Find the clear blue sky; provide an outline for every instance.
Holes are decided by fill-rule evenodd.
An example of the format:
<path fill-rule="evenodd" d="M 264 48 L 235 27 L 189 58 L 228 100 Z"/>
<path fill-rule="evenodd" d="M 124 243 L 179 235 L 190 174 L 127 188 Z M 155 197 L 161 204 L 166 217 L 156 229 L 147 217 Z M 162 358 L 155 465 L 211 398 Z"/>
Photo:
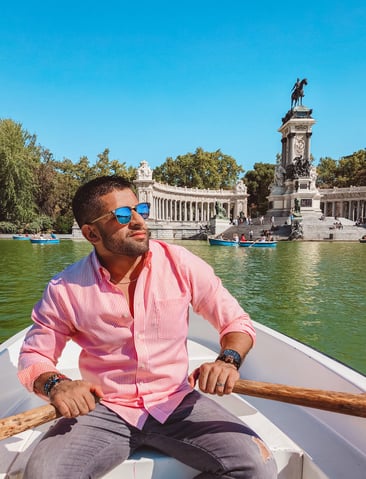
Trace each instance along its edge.
<path fill-rule="evenodd" d="M 192 152 L 199 146 L 210 152 L 218 149 L 234 158 L 246 171 L 252 169 L 255 162 L 275 163 L 276 153 L 281 151 L 281 136 L 277 130 L 281 125 L 281 119 L 290 107 L 290 94 L 297 77 L 308 79 L 303 104 L 313 109 L 313 116 L 317 123 L 313 126 L 312 151 L 317 164 L 320 157 L 329 156 L 336 159 L 366 147 L 366 1 L 309 0 L 304 2 L 227 0 L 141 1 L 121 0 L 98 2 L 79 0 L 57 2 L 21 0 L 17 2 L 2 2 L 0 13 L 0 118 L 9 118 L 22 124 L 26 130 L 37 135 L 38 143 L 51 150 L 57 160 L 68 158 L 75 162 L 85 154 L 92 163 L 105 148 L 110 148 L 110 156 L 134 167 L 146 159 L 152 168 L 161 164 L 168 158 Z"/>

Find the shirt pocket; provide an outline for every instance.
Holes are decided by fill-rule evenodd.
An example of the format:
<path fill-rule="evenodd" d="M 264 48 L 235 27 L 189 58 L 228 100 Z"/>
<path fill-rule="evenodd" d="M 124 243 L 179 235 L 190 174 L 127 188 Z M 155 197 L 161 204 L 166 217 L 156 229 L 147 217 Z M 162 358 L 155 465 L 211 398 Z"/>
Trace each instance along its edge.
<path fill-rule="evenodd" d="M 189 302 L 185 296 L 181 296 L 181 297 L 158 300 L 156 298 L 154 306 L 155 312 L 155 322 L 157 329 L 157 334 L 160 339 L 171 339 L 186 338 L 188 331 L 188 312 Z"/>

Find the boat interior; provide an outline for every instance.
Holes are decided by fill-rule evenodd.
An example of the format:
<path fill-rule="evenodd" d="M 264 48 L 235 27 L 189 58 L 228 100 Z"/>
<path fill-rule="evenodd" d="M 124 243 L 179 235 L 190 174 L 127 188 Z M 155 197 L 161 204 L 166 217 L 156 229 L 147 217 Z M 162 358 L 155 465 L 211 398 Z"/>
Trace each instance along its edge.
<path fill-rule="evenodd" d="M 233 394 L 226 397 L 210 396 L 221 403 L 255 430 L 273 452 L 278 467 L 278 479 L 339 479 L 349 477 L 360 479 L 365 477 L 366 457 L 365 449 L 366 439 L 366 419 L 359 418 L 282 403 L 276 401 Z M 360 385 L 360 378 L 366 379 L 356 373 L 354 378 L 342 378 L 342 371 L 334 371 L 333 361 L 319 354 L 319 358 L 309 357 L 298 343 L 256 323 L 258 335 L 257 344 L 240 370 L 243 378 L 281 383 L 293 381 L 293 385 L 326 389 L 330 383 L 340 391 L 349 392 L 366 392 L 366 381 Z M 142 479 L 190 479 L 198 475 L 197 471 L 153 450 L 142 449 L 103 477 L 107 479 L 127 478 Z M 0 417 L 6 417 L 45 404 L 42 400 L 26 391 L 17 380 L 16 369 L 18 354 L 24 333 L 19 333 L 11 343 L 5 342 L 0 352 L 0 362 L 4 385 L 0 407 Z M 0 479 L 21 479 L 27 459 L 44 432 L 51 426 L 51 422 L 0 441 Z M 191 371 L 202 363 L 216 358 L 218 349 L 216 332 L 198 316 L 191 319 L 191 334 L 188 343 Z M 59 369 L 71 378 L 78 378 L 77 360 L 79 351 L 78 346 L 70 342 L 67 346 L 59 364 Z M 337 384 L 333 383 L 336 376 Z"/>

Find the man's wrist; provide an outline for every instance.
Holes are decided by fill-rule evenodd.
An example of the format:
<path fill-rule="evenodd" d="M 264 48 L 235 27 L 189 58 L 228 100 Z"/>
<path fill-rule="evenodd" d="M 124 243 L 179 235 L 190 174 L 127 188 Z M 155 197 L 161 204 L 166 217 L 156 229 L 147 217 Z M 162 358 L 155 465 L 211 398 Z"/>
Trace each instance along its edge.
<path fill-rule="evenodd" d="M 59 373 L 54 373 L 46 380 L 43 386 L 43 392 L 45 396 L 49 397 L 52 390 L 56 385 L 63 381 L 70 381 L 72 380 L 63 374 Z"/>
<path fill-rule="evenodd" d="M 219 355 L 216 359 L 217 362 L 219 360 L 229 364 L 233 364 L 236 368 L 237 370 L 240 368 L 242 361 L 240 354 L 236 351 L 232 349 L 226 349 L 222 351 L 221 351 Z"/>

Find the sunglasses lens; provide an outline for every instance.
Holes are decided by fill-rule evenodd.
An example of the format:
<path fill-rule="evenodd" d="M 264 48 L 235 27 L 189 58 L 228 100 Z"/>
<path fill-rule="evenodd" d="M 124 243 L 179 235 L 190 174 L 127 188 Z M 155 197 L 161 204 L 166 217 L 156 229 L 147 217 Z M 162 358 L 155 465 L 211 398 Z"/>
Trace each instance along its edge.
<path fill-rule="evenodd" d="M 120 207 L 115 210 L 115 212 L 114 212 L 118 222 L 121 224 L 128 224 L 131 219 L 131 209 L 128 207 Z"/>
<path fill-rule="evenodd" d="M 117 220 L 120 224 L 126 224 L 130 222 L 131 220 L 132 212 L 131 208 L 126 206 L 127 207 L 120 207 L 115 210 L 114 213 Z M 150 208 L 150 204 L 148 203 L 141 203 L 137 205 L 135 209 L 137 213 L 145 219 L 149 217 Z"/>
<path fill-rule="evenodd" d="M 145 219 L 147 219 L 149 216 L 150 207 L 149 203 L 141 203 L 136 206 L 136 212 L 140 215 Z"/>

